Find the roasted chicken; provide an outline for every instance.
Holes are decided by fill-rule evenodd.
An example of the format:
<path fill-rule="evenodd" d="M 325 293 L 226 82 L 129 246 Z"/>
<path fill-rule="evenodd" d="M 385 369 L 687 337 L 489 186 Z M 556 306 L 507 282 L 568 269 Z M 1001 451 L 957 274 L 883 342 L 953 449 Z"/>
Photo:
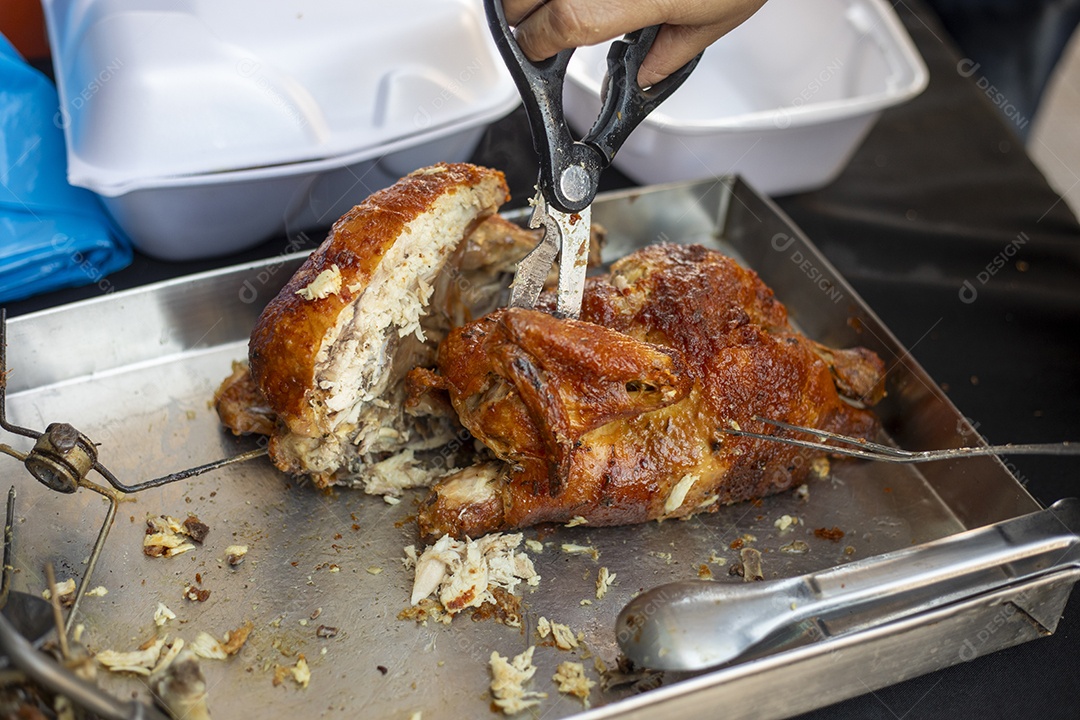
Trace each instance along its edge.
<path fill-rule="evenodd" d="M 438 372 L 415 370 L 409 378 L 414 402 L 426 394 L 445 392 L 462 424 L 501 460 L 443 478 L 434 487 L 418 518 L 425 537 L 475 535 L 544 522 L 565 522 L 579 516 L 592 525 L 615 525 L 678 517 L 785 490 L 804 481 L 815 453 L 783 444 L 724 434 L 725 427 L 771 432 L 756 416 L 857 436 L 872 435 L 875 417 L 862 407 L 879 399 L 883 367 L 878 357 L 864 350 L 829 351 L 792 329 L 784 307 L 754 273 L 721 254 L 701 247 L 666 244 L 648 247 L 613 264 L 610 274 L 588 279 L 581 320 L 559 319 L 541 310 L 503 309 L 452 331 L 439 349 Z"/>

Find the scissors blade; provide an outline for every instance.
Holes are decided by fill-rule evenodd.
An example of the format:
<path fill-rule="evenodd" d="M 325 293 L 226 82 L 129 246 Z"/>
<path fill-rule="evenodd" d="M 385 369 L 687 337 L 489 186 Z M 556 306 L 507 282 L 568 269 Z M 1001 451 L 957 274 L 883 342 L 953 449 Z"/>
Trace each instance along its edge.
<path fill-rule="evenodd" d="M 534 210 L 530 220 L 530 228 L 544 228 L 544 235 L 540 243 L 519 262 L 511 288 L 510 307 L 535 307 L 555 259 L 559 256 L 559 269 L 557 311 L 561 316 L 579 318 L 587 269 L 591 233 L 591 206 L 578 213 L 565 213 L 552 209 L 539 192 L 533 202 Z"/>
<path fill-rule="evenodd" d="M 589 255 L 591 216 L 591 205 L 576 213 L 564 213 L 549 209 L 549 215 L 553 217 L 560 230 L 561 238 L 561 247 L 559 267 L 557 312 L 563 316 L 576 319 L 580 314 Z"/>
<path fill-rule="evenodd" d="M 542 194 L 539 191 L 533 201 L 533 211 L 529 225 L 532 229 L 543 228 L 544 234 L 541 242 L 528 253 L 518 264 L 512 284 L 509 305 L 513 307 L 535 308 L 549 272 L 559 252 L 562 242 L 560 227 L 550 212 Z"/>

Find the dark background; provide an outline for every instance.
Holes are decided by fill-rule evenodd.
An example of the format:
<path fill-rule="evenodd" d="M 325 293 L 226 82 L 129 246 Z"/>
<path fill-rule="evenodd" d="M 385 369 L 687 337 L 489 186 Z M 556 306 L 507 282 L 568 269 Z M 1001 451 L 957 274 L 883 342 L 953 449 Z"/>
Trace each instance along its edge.
<path fill-rule="evenodd" d="M 919 98 L 885 113 L 839 178 L 819 191 L 779 198 L 779 204 L 822 250 L 990 442 L 1046 442 L 1080 437 L 1080 226 L 1032 163 L 1016 133 L 975 84 L 979 77 L 959 70 L 962 57 L 934 15 L 917 0 L 901 1 L 895 7 L 930 68 L 930 87 Z M 859 697 L 805 716 L 809 718 L 1069 718 L 1080 718 L 1080 600 L 1072 599 L 1055 635 Z M 472 160 L 506 170 L 517 205 L 525 202 L 536 179 L 527 126 L 520 110 L 490 128 Z M 136 253 L 134 264 L 108 279 L 116 289 L 279 254 L 289 240 L 280 237 L 247 252 L 210 261 L 164 264 Z M 1009 458 L 1030 492 L 1043 504 L 1079 494 L 1080 458 Z M 13 315 L 98 295 L 96 287 L 56 292 L 7 306 Z M 978 274 L 1019 237 L 1024 241 L 999 271 L 982 284 Z M 614 170 L 604 177 L 605 188 L 631 184 Z M 960 298 L 965 279 L 978 293 L 971 303 Z"/>

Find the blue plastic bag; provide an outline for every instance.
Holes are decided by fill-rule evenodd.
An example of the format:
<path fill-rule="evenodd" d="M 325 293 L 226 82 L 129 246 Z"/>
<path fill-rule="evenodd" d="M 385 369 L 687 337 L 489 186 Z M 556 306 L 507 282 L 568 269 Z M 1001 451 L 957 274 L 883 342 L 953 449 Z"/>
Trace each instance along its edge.
<path fill-rule="evenodd" d="M 65 287 L 98 284 L 105 293 L 112 289 L 105 276 L 130 264 L 133 255 L 129 242 L 111 223 L 95 195 L 87 190 L 70 186 L 66 179 L 66 157 L 56 89 L 46 77 L 26 64 L 6 39 L 0 34 L 0 302 L 6 302 Z"/>

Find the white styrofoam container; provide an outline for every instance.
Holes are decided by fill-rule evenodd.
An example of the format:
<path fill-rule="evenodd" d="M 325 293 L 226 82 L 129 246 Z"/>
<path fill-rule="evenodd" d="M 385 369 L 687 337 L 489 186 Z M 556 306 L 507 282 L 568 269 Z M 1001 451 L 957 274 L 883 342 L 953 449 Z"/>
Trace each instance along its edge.
<path fill-rule="evenodd" d="M 487 124 L 511 111 L 520 99 L 491 40 L 480 0 L 396 0 L 392 3 L 285 0 L 43 0 L 61 105 L 56 121 L 66 129 L 69 182 L 93 190 L 141 250 L 164 259 L 188 259 L 236 252 L 281 231 L 326 226 L 364 197 L 417 167 L 440 160 L 459 161 L 469 157 Z"/>
<path fill-rule="evenodd" d="M 688 81 L 632 132 L 613 164 L 636 181 L 649 184 L 739 173 L 761 191 L 775 195 L 813 189 L 828 183 L 839 173 L 883 109 L 907 100 L 924 90 L 929 79 L 926 67 L 892 8 L 883 0 L 769 0 L 757 14 L 709 48 Z M 606 67 L 607 46 L 578 49 L 569 65 L 565 102 L 567 118 L 578 133 L 588 131 L 599 112 L 601 83 Z"/>

